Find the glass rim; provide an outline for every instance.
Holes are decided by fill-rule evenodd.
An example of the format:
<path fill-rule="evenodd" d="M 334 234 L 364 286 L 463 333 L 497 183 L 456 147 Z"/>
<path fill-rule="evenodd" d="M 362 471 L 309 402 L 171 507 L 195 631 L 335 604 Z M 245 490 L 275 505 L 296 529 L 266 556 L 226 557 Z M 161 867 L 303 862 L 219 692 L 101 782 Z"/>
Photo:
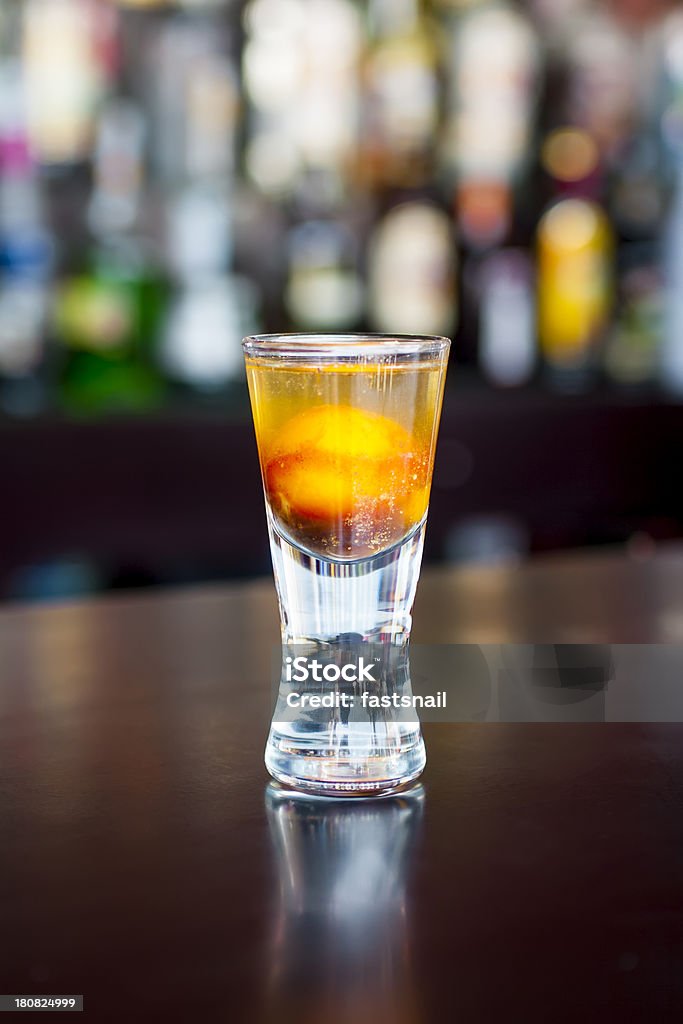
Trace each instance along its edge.
<path fill-rule="evenodd" d="M 241 342 L 245 355 L 253 357 L 287 357 L 291 358 L 316 356 L 337 358 L 357 355 L 384 356 L 391 354 L 436 357 L 446 353 L 450 348 L 451 340 L 443 335 L 393 334 L 366 332 L 346 333 L 294 332 L 290 333 L 256 334 L 245 337 Z"/>

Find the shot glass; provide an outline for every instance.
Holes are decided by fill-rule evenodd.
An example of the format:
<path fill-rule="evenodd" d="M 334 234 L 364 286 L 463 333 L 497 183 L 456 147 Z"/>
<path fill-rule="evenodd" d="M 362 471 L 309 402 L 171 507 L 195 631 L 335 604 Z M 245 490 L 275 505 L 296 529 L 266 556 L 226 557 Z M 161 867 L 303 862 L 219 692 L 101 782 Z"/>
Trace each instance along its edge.
<path fill-rule="evenodd" d="M 266 767 L 278 781 L 307 791 L 347 797 L 393 791 L 416 778 L 424 768 L 425 752 L 417 714 L 366 702 L 369 690 L 385 698 L 398 690 L 403 698 L 411 691 L 407 655 L 413 602 L 419 575 L 437 435 L 450 341 L 442 337 L 412 336 L 295 334 L 254 336 L 244 339 L 243 346 L 264 490 L 273 567 L 280 608 L 283 650 L 280 692 L 266 748 Z"/>

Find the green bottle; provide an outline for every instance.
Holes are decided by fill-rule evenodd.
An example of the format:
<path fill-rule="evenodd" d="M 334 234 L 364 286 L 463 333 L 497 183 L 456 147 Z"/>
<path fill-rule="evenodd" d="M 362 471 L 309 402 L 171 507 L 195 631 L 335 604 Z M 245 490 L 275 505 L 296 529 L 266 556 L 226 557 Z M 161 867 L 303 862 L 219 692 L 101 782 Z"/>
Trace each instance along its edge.
<path fill-rule="evenodd" d="M 159 407 L 165 399 L 165 383 L 156 366 L 156 344 L 168 293 L 166 280 L 151 251 L 139 238 L 136 231 L 141 193 L 144 122 L 140 110 L 127 100 L 113 100 L 104 110 L 100 121 L 95 156 L 95 183 L 87 217 L 95 243 L 85 268 L 65 280 L 58 292 L 55 314 L 56 333 L 62 347 L 61 399 L 65 410 L 79 415 L 118 411 L 144 412 Z"/>

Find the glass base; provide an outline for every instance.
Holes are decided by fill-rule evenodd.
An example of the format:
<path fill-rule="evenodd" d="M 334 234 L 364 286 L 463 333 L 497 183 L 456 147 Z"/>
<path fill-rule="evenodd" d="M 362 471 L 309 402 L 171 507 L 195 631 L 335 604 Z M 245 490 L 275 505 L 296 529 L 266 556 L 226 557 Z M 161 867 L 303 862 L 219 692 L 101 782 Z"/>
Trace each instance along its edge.
<path fill-rule="evenodd" d="M 351 727 L 343 737 L 336 736 L 330 745 L 330 734 L 316 737 L 296 735 L 296 723 L 277 723 L 273 722 L 266 749 L 265 761 L 267 769 L 277 781 L 296 789 L 327 796 L 364 797 L 396 791 L 416 779 L 425 770 L 426 754 L 419 723 L 392 723 L 390 744 L 383 741 L 373 745 L 372 736 L 357 725 Z M 352 741 L 352 747 L 343 747 L 343 740 Z"/>

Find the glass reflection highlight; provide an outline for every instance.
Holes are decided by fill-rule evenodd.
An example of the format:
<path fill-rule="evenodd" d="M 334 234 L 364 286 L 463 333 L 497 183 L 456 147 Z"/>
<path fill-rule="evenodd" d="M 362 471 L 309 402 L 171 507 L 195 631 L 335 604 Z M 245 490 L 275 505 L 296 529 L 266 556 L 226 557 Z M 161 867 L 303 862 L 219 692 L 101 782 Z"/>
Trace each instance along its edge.
<path fill-rule="evenodd" d="M 420 1019 L 412 970 L 408 920 L 407 883 L 423 812 L 424 790 L 420 784 L 394 796 L 370 800 L 336 800 L 296 793 L 271 782 L 266 789 L 266 809 L 280 884 L 279 909 L 273 928 L 268 959 L 271 965 L 262 1020 L 306 1024 L 323 1020 L 327 1023 L 390 1021 L 394 1024 L 410 1024 Z"/>

